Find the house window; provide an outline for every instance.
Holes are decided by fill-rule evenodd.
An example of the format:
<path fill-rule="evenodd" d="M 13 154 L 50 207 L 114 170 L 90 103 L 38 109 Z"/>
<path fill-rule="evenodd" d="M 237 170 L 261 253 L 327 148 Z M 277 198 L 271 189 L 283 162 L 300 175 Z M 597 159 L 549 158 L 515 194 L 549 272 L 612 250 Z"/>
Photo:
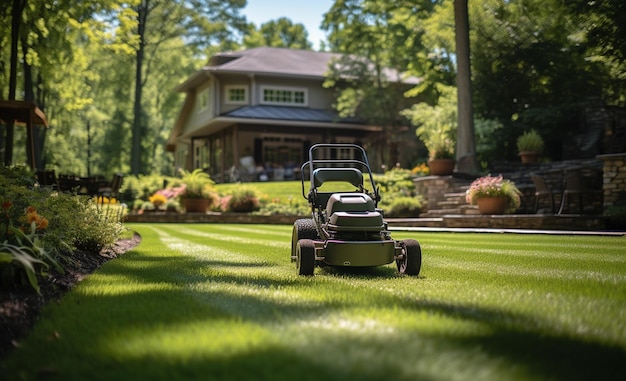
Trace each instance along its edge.
<path fill-rule="evenodd" d="M 198 107 L 198 111 L 203 111 L 209 108 L 209 89 L 205 89 L 207 90 L 203 90 L 199 95 L 199 98 L 198 103 L 199 101 Z"/>
<path fill-rule="evenodd" d="M 262 87 L 262 103 L 266 104 L 283 105 L 306 106 L 308 102 L 306 89 L 298 88 L 286 88 L 282 87 L 278 88 L 270 87 Z"/>
<path fill-rule="evenodd" d="M 233 104 L 248 104 L 248 99 L 247 88 L 243 86 L 225 86 L 226 98 L 226 103 Z"/>

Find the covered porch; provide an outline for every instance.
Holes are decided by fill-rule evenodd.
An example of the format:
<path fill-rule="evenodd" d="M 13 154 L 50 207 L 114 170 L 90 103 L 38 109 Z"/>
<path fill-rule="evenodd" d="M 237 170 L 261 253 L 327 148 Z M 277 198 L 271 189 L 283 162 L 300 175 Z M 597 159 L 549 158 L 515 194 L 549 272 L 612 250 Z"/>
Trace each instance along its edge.
<path fill-rule="evenodd" d="M 380 127 L 363 124 L 355 120 L 340 120 L 331 112 L 301 108 L 283 107 L 251 106 L 235 110 L 225 115 L 213 119 L 205 126 L 186 135 L 182 134 L 174 141 L 169 141 L 168 150 L 174 153 L 176 166 L 189 170 L 201 168 L 209 174 L 215 182 L 258 181 L 272 181 L 289 180 L 299 178 L 300 167 L 307 157 L 309 147 L 316 143 L 355 143 L 361 145 L 368 141 L 371 136 L 380 132 Z"/>

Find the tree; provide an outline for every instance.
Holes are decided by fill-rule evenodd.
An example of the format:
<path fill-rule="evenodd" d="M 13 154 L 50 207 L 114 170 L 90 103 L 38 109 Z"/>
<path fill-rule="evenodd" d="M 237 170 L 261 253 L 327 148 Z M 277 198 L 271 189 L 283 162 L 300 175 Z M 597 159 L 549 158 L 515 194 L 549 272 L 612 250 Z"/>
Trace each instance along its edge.
<path fill-rule="evenodd" d="M 547 152 L 553 160 L 563 158 L 563 142 L 574 138 L 581 114 L 590 97 L 601 97 L 607 86 L 611 86 L 611 77 L 602 61 L 594 59 L 584 38 L 585 31 L 577 16 L 569 13 L 561 1 L 555 0 L 546 1 L 532 0 L 506 2 L 497 0 L 491 0 L 471 8 L 470 16 L 474 25 L 472 43 L 473 81 L 476 111 L 483 117 L 500 121 L 504 127 L 493 139 L 498 139 L 502 158 L 516 159 L 514 145 L 517 137 L 530 128 L 536 129 L 546 140 Z"/>
<path fill-rule="evenodd" d="M 261 25 L 258 31 L 254 24 L 250 24 L 248 33 L 244 38 L 243 42 L 245 47 L 250 48 L 264 46 L 311 50 L 313 45 L 308 39 L 308 33 L 304 25 L 300 23 L 295 24 L 288 18 L 282 17 L 276 20 L 269 21 Z"/>
<path fill-rule="evenodd" d="M 147 129 L 145 112 L 143 108 L 143 89 L 150 72 L 150 64 L 163 43 L 174 38 L 185 38 L 192 47 L 205 48 L 214 40 L 224 45 L 232 42 L 233 32 L 245 30 L 245 19 L 237 13 L 246 4 L 245 0 L 210 1 L 190 0 L 171 1 L 167 0 L 140 0 L 128 8 L 128 13 L 123 7 L 119 13 L 119 26 L 118 33 L 135 53 L 135 69 L 131 156 L 131 172 L 135 175 L 148 172 L 149 156 L 142 146 L 142 139 Z"/>
<path fill-rule="evenodd" d="M 402 87 L 403 76 L 390 77 L 390 69 L 394 69 L 396 73 L 404 73 L 423 48 L 421 40 L 423 30 L 419 29 L 419 20 L 423 20 L 432 10 L 432 3 L 428 1 L 415 1 L 389 2 L 382 0 L 338 0 L 324 16 L 322 28 L 329 32 L 329 43 L 331 50 L 344 52 L 344 57 L 332 66 L 332 73 L 325 85 L 334 87 L 337 91 L 335 106 L 341 115 L 357 115 L 383 127 L 383 139 L 375 144 L 380 149 L 380 161 L 389 166 L 395 165 L 399 160 L 399 146 L 407 142 L 406 136 L 400 134 L 400 128 L 407 124 L 399 113 L 411 103 L 402 96 L 407 89 Z"/>

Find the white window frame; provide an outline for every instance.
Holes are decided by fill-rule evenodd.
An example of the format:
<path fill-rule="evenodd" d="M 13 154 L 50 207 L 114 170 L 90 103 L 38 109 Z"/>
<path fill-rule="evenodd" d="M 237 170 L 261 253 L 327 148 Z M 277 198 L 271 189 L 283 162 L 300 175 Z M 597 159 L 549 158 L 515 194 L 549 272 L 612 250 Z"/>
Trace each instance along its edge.
<path fill-rule="evenodd" d="M 248 87 L 243 85 L 226 85 L 224 88 L 225 96 L 224 94 L 226 104 L 237 104 L 242 105 L 247 104 L 249 103 L 248 98 L 249 100 L 248 91 Z M 230 97 L 230 91 L 233 90 L 238 90 L 240 89 L 244 91 L 244 99 L 242 100 L 231 100 Z"/>
<path fill-rule="evenodd" d="M 308 89 L 303 87 L 297 87 L 275 86 L 260 86 L 261 96 L 261 104 L 271 105 L 294 106 L 299 106 L 304 107 L 308 106 Z M 269 101 L 265 100 L 265 90 L 284 91 L 288 91 L 292 92 L 292 101 L 288 102 L 278 101 Z M 298 103 L 294 101 L 294 97 L 296 92 L 303 92 L 304 102 Z"/>

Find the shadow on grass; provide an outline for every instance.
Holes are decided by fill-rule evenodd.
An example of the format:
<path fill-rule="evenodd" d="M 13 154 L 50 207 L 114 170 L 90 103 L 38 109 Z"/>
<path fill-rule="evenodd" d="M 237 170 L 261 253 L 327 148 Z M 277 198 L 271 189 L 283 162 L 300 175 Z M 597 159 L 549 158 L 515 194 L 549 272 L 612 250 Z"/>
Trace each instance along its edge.
<path fill-rule="evenodd" d="M 400 308 L 409 311 L 423 311 L 437 314 L 461 321 L 480 323 L 489 327 L 490 333 L 486 336 L 468 337 L 464 335 L 457 338 L 446 336 L 454 345 L 468 349 L 478 348 L 496 358 L 501 358 L 542 377 L 558 379 L 591 379 L 614 378 L 626 371 L 625 359 L 626 351 L 622 348 L 573 337 L 556 334 L 550 330 L 551 323 L 538 321 L 536 317 L 510 313 L 504 310 L 492 309 L 443 302 L 417 301 L 408 301 L 385 294 L 371 296 L 372 302 L 378 305 L 397 303 Z M 195 295 L 211 304 L 211 299 L 229 300 L 228 312 L 246 320 L 266 324 L 274 322 L 277 316 L 287 320 L 315 318 L 353 307 L 349 301 L 339 305 L 332 300 L 312 306 L 306 303 L 269 300 L 261 297 L 239 294 L 235 292 L 212 291 Z M 192 279 L 199 282 L 225 283 L 237 285 L 267 287 L 306 286 L 316 287 L 308 279 L 295 277 L 291 279 L 261 275 L 249 276 L 218 273 L 204 277 L 196 276 Z M 320 269 L 320 274 L 359 279 L 398 277 L 394 266 L 357 268 L 327 267 Z M 190 271 L 217 266 L 245 266 L 245 264 L 222 261 L 176 259 L 176 266 Z M 340 335 L 335 339 L 338 343 L 343 340 Z M 366 380 L 365 374 L 360 374 Z"/>
<path fill-rule="evenodd" d="M 473 337 L 459 337 L 452 340 L 457 344 L 468 349 L 479 348 L 493 357 L 505 359 L 545 379 L 581 380 L 602 379 L 611 380 L 621 378 L 626 374 L 626 348 L 557 334 L 551 330 L 549 323 L 540 321 L 533 317 L 515 314 L 500 310 L 440 302 L 419 301 L 406 306 L 411 309 L 435 313 L 455 319 L 483 324 L 490 328 L 490 334 Z"/>
<path fill-rule="evenodd" d="M 100 271 L 97 282 L 106 283 L 118 276 L 143 285 L 166 285 L 167 289 L 140 288 L 130 293 L 83 295 L 80 288 L 46 314 L 43 324 L 37 326 L 33 337 L 9 359 L 7 374 L 22 372 L 37 374 L 43 369 L 53 370 L 51 379 L 119 379 L 120 375 L 132 380 L 337 380 L 442 379 L 432 371 L 422 371 L 424 358 L 437 358 L 437 352 L 423 356 L 419 351 L 408 353 L 401 346 L 417 342 L 417 348 L 426 351 L 427 345 L 418 342 L 435 341 L 437 350 L 455 353 L 472 353 L 476 350 L 525 370 L 525 374 L 538 379 L 618 379 L 626 373 L 624 348 L 553 333 L 550 322 L 538 321 L 536 317 L 501 310 L 438 301 L 408 300 L 398 296 L 364 289 L 373 305 L 395 307 L 398 314 L 420 312 L 483 325 L 489 328 L 486 333 L 474 335 L 435 334 L 408 328 L 391 334 L 330 330 L 319 332 L 321 339 L 311 341 L 305 351 L 292 351 L 289 343 L 271 342 L 230 354 L 217 355 L 203 351 L 202 344 L 182 358 L 149 350 L 144 354 L 123 353 L 122 347 L 136 338 L 141 341 L 178 327 L 219 327 L 220 322 L 228 321 L 227 330 L 240 321 L 242 333 L 251 324 L 261 330 L 273 330 L 283 322 L 296 325 L 300 322 L 319 320 L 336 312 L 349 313 L 351 308 L 365 307 L 359 301 L 326 299 L 318 300 L 269 298 L 266 294 L 240 291 L 258 288 L 319 287 L 319 282 L 311 279 L 259 273 L 252 275 L 220 271 L 223 267 L 271 267 L 272 264 L 246 263 L 184 257 L 161 257 L 130 252 L 123 260 L 112 261 Z M 394 277 L 398 274 L 392 266 L 371 268 L 325 268 L 323 274 L 359 279 Z M 382 347 L 394 354 L 391 361 L 375 357 L 368 363 L 360 364 L 354 352 Z M 329 361 L 325 352 L 334 347 L 346 350 L 344 358 L 338 357 Z M 394 365 L 413 363 L 418 369 L 409 374 Z M 318 336 L 316 329 L 304 326 L 302 335 Z M 46 340 L 51 332 L 58 332 L 61 340 Z M 193 337 L 186 347 L 194 348 Z M 32 368 L 34 357 L 41 360 Z M 478 379 L 477 375 L 467 374 L 467 378 Z M 36 353 L 45 353 L 48 357 L 43 359 Z M 225 337 L 233 331 L 224 331 Z"/>

